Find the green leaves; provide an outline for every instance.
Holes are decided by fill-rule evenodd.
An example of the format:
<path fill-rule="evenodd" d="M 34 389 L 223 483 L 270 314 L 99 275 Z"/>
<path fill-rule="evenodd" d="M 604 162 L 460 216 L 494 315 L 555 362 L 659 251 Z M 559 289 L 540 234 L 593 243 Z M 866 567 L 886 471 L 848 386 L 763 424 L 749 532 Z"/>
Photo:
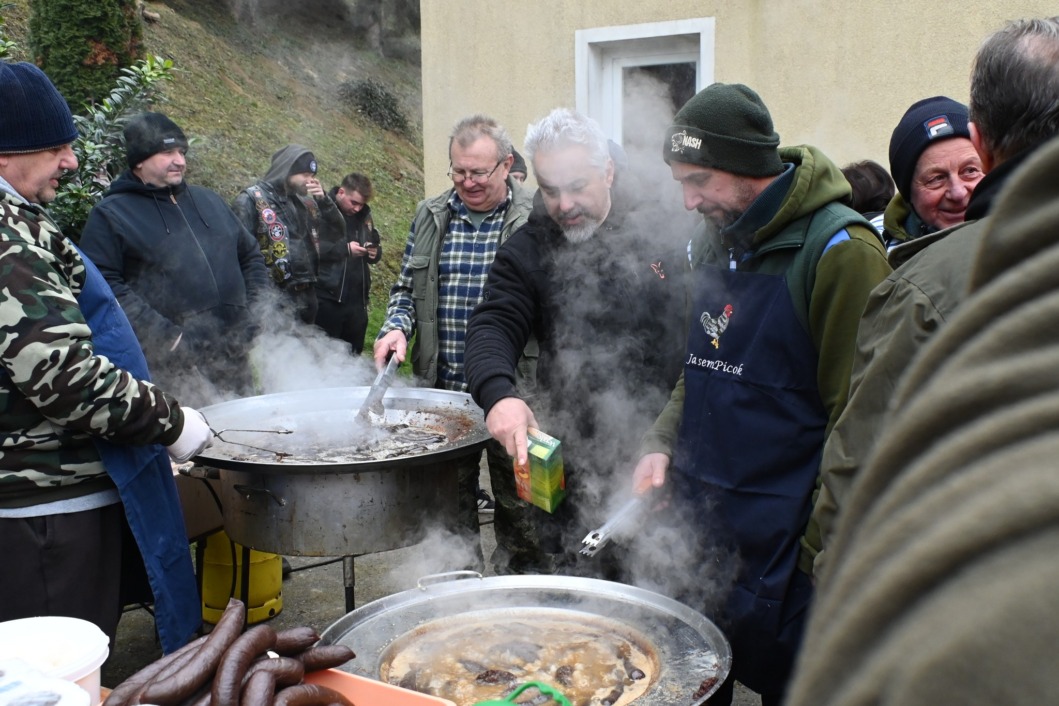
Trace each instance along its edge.
<path fill-rule="evenodd" d="M 4 18 L 2 14 L 0 14 L 0 60 L 6 60 L 10 58 L 17 47 L 17 43 L 9 40 L 8 41 Z M 5 8 L 12 7 L 11 3 L 0 5 L 0 13 L 2 13 Z"/>
<path fill-rule="evenodd" d="M 128 118 L 150 108 L 154 103 L 163 101 L 162 89 L 176 70 L 172 61 L 155 56 L 149 56 L 122 70 L 116 84 L 103 101 L 85 106 L 83 114 L 74 115 L 74 121 L 80 135 L 72 146 L 79 162 L 79 168 L 63 182 L 48 210 L 67 236 L 77 241 L 91 209 L 109 188 L 111 181 L 123 171 L 125 163 L 123 129 Z"/>

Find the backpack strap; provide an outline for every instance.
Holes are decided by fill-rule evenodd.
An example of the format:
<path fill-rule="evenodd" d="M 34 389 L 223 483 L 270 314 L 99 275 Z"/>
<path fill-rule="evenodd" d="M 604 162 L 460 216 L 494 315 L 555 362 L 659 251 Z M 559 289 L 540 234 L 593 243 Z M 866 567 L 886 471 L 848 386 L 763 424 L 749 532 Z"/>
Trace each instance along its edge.
<path fill-rule="evenodd" d="M 809 331 L 809 308 L 815 283 L 817 266 L 824 253 L 838 243 L 849 239 L 848 227 L 859 226 L 872 229 L 871 223 L 859 213 L 839 203 L 832 202 L 792 223 L 790 227 L 800 229 L 803 235 L 803 244 L 794 254 L 791 265 L 787 270 L 787 281 L 792 300 L 795 304 L 796 315 L 805 330 Z"/>

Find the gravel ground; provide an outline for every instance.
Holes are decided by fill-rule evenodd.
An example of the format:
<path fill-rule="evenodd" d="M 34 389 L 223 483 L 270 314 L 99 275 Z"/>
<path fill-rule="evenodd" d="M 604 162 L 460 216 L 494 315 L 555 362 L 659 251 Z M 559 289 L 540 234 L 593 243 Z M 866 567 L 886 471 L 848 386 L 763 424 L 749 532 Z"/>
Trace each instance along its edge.
<path fill-rule="evenodd" d="M 281 612 L 268 622 L 276 629 L 299 626 L 310 626 L 321 632 L 347 613 L 342 563 L 340 559 L 331 560 L 306 557 L 289 557 L 293 571 L 282 584 L 283 606 Z M 394 593 L 414 588 L 417 575 L 407 567 L 428 566 L 437 548 L 429 543 L 400 549 L 357 557 L 354 561 L 355 608 Z M 155 636 L 153 618 L 145 609 L 135 608 L 125 613 L 119 625 L 117 643 L 102 671 L 102 686 L 112 688 L 124 679 L 162 655 Z M 482 545 L 485 556 L 489 556 L 495 544 L 489 516 L 482 514 Z M 756 695 L 737 684 L 733 706 L 760 706 L 760 701 Z M 488 487 L 488 476 L 483 472 L 483 486 Z"/>

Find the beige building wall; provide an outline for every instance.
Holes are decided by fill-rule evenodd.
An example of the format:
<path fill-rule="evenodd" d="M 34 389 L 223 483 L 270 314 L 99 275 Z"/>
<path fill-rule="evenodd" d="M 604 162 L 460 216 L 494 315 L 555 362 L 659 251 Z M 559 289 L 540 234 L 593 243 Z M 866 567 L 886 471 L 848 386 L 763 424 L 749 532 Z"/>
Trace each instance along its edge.
<path fill-rule="evenodd" d="M 477 112 L 489 113 L 507 127 L 520 150 L 528 124 L 560 105 L 576 107 L 575 31 L 695 18 L 714 18 L 713 81 L 746 83 L 760 93 L 769 107 L 783 144 L 811 143 L 819 147 L 840 165 L 868 157 L 888 167 L 887 148 L 890 133 L 906 107 L 920 98 L 941 94 L 967 102 L 970 64 L 981 40 L 1009 19 L 1059 14 L 1055 1 L 1003 0 L 942 4 L 920 0 L 697 0 L 520 0 L 421 0 L 424 157 L 426 194 L 435 194 L 448 187 L 447 137 L 452 126 L 460 117 Z"/>

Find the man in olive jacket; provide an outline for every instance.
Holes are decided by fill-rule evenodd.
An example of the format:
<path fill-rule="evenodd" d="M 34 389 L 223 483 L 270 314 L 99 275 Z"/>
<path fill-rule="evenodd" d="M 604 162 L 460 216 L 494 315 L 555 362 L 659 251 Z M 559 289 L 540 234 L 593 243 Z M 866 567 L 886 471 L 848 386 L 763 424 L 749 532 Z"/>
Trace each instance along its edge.
<path fill-rule="evenodd" d="M 985 703 L 1024 706 L 1054 703 L 1059 690 L 1054 650 L 1059 637 L 1059 480 L 1054 463 L 1059 454 L 1059 328 L 1053 324 L 1059 317 L 1055 273 L 1059 257 L 1059 140 L 1038 149 L 1008 181 L 983 225 L 967 279 L 970 293 L 956 313 L 923 350 L 897 388 L 893 418 L 852 490 L 826 578 L 820 586 L 787 706 L 960 706 Z"/>
<path fill-rule="evenodd" d="M 814 511 L 813 526 L 820 534 L 807 536 L 806 548 L 815 554 L 814 576 L 826 576 L 827 547 L 833 539 L 838 515 L 855 478 L 887 424 L 888 412 L 899 382 L 922 347 L 942 328 L 964 301 L 971 264 L 988 221 L 994 199 L 1013 171 L 1042 143 L 1054 136 L 1059 117 L 1054 98 L 1059 95 L 1059 78 L 1052 58 L 1059 52 L 1059 19 L 1016 21 L 990 37 L 978 52 L 971 78 L 971 138 L 988 173 L 975 189 L 964 224 L 910 241 L 890 252 L 890 261 L 897 269 L 871 294 L 858 331 L 849 402 L 825 445 L 821 471 L 822 485 Z"/>
<path fill-rule="evenodd" d="M 685 208 L 702 213 L 705 224 L 692 241 L 689 298 L 692 310 L 683 374 L 668 404 L 645 439 L 633 479 L 638 492 L 666 485 L 670 509 L 653 514 L 651 523 L 672 523 L 700 545 L 700 562 L 716 555 L 718 546 L 729 553 L 722 566 L 738 563 L 738 574 L 719 607 L 696 595 L 685 598 L 695 607 L 715 616 L 734 649 L 732 674 L 710 703 L 730 704 L 734 679 L 761 694 L 764 705 L 781 703 L 811 597 L 811 558 L 801 552 L 799 542 L 809 518 L 824 440 L 845 405 L 856 324 L 870 290 L 891 271 L 873 226 L 844 203 L 851 189 L 838 167 L 814 147 L 803 146 L 781 149 L 768 110 L 755 92 L 743 85 L 712 84 L 698 93 L 678 112 L 663 144 L 663 155 L 683 191 Z"/>
<path fill-rule="evenodd" d="M 417 205 L 397 280 L 391 289 L 386 317 L 373 348 L 376 366 L 381 368 L 392 354 L 400 363 L 406 359 L 408 344 L 415 337 L 411 358 L 413 372 L 422 385 L 466 393 L 467 389 L 463 367 L 464 342 L 468 319 L 481 297 L 488 273 L 498 246 L 525 222 L 532 208 L 532 194 L 508 174 L 513 161 L 511 140 L 506 130 L 487 115 L 473 115 L 458 121 L 450 137 L 449 154 L 451 188 Z M 480 549 L 477 506 L 479 461 L 476 457 L 459 471 L 459 523 L 464 534 L 477 546 L 479 568 L 485 568 Z M 487 447 L 490 475 L 514 473 L 509 459 L 501 446 L 492 441 Z"/>

